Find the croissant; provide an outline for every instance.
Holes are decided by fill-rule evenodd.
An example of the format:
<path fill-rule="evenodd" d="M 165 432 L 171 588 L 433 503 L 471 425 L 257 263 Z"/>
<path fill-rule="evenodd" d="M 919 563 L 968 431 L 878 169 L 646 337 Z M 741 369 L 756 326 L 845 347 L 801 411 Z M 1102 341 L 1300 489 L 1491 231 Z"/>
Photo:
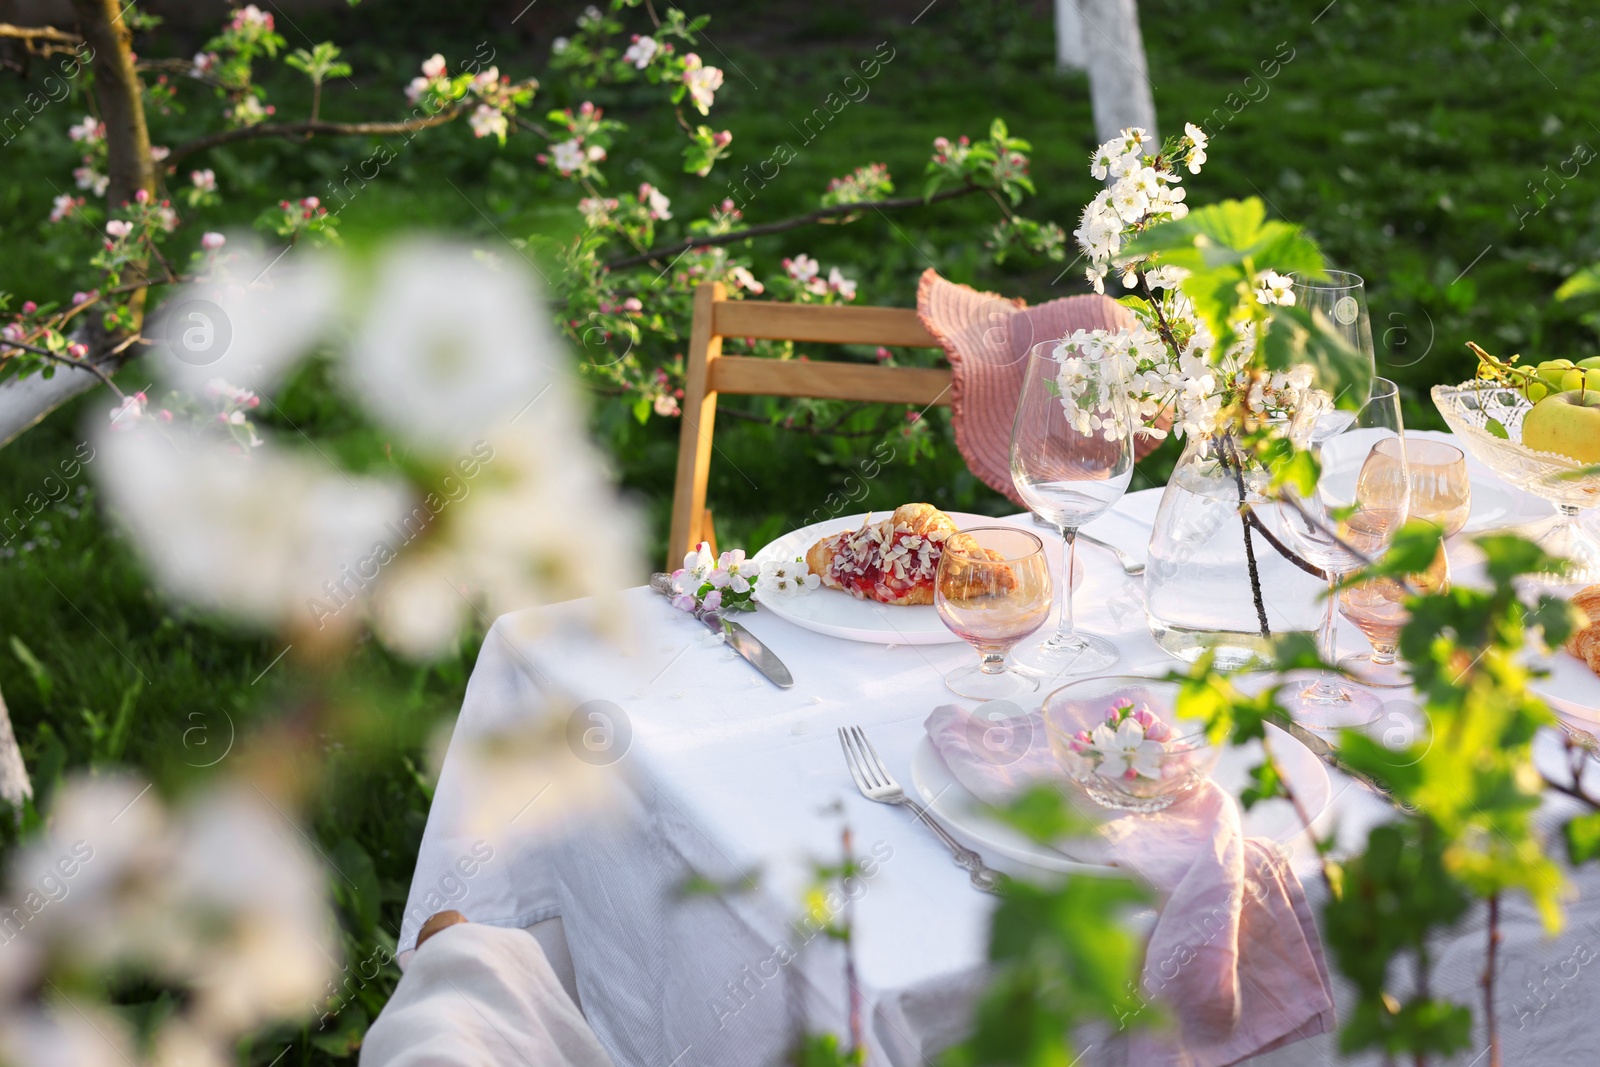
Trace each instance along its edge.
<path fill-rule="evenodd" d="M 947 515 L 925 502 L 901 505 L 892 515 L 874 524 L 868 518 L 860 527 L 820 539 L 806 554 L 807 567 L 828 587 L 849 592 L 856 597 L 891 605 L 924 605 L 933 603 L 935 581 L 944 546 L 957 546 L 964 554 L 981 552 L 996 562 L 1004 558 L 997 553 L 980 549 L 975 540 L 961 532 Z M 947 595 L 971 595 L 973 580 L 969 566 L 947 572 Z M 1015 579 L 1007 567 L 999 582 L 1007 591 L 1014 586 Z"/>
<path fill-rule="evenodd" d="M 1600 673 L 1600 585 L 1591 585 L 1580 591 L 1571 598 L 1572 605 L 1582 611 L 1589 621 L 1585 627 L 1574 632 L 1565 645 L 1566 650 L 1583 661 L 1596 673 Z"/>

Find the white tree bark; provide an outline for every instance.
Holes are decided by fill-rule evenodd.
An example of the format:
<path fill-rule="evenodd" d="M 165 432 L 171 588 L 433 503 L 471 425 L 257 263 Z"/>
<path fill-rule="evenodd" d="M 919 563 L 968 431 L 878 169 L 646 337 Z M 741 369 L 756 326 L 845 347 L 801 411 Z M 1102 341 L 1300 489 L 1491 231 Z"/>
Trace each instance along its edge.
<path fill-rule="evenodd" d="M 1055 31 L 1057 51 L 1057 68 L 1063 70 L 1085 70 L 1087 65 L 1087 55 L 1084 36 L 1084 27 L 1079 7 L 1079 0 L 1055 0 Z"/>
<path fill-rule="evenodd" d="M 0 385 L 0 447 L 6 445 L 58 407 L 79 394 L 93 388 L 103 389 L 108 411 L 116 406 L 116 396 L 104 387 L 100 380 L 90 373 L 60 365 L 52 378 L 47 380 L 35 374 L 25 379 L 9 379 Z M 116 367 L 107 365 L 108 374 Z"/>
<path fill-rule="evenodd" d="M 24 801 L 33 796 L 32 786 L 17 742 L 3 697 L 0 694 L 0 798 L 11 804 L 14 809 L 20 809 Z"/>
<path fill-rule="evenodd" d="M 1138 126 L 1159 138 L 1145 52 L 1139 26 L 1136 0 L 1077 0 L 1082 21 L 1093 115 L 1098 139 L 1103 142 L 1116 136 L 1124 128 Z"/>

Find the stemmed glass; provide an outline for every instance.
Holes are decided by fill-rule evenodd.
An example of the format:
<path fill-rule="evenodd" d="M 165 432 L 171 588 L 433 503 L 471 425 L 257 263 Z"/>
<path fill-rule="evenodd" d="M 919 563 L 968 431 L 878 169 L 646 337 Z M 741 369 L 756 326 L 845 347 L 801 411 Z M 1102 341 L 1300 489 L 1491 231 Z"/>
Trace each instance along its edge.
<path fill-rule="evenodd" d="M 1398 390 L 1392 381 L 1375 377 L 1369 402 L 1358 412 L 1325 409 L 1310 414 L 1295 429 L 1300 442 L 1318 457 L 1321 472 L 1314 492 L 1306 499 L 1290 491 L 1289 505 L 1284 509 L 1285 527 L 1299 553 L 1326 572 L 1330 589 L 1321 630 L 1320 651 L 1324 663 L 1336 663 L 1337 581 L 1385 551 L 1408 514 L 1410 488 Z M 1310 685 L 1284 702 L 1292 717 L 1307 726 L 1328 729 L 1369 724 L 1379 718 L 1381 701 L 1374 695 L 1324 672 Z M 1375 450 L 1387 440 L 1383 454 Z"/>
<path fill-rule="evenodd" d="M 1050 573 L 1042 541 L 1032 533 L 1011 527 L 978 527 L 947 539 L 942 550 L 935 581 L 934 604 L 943 624 L 979 651 L 982 661 L 955 670 L 946 676 L 947 687 L 958 695 L 984 701 L 1035 693 L 1039 680 L 1005 665 L 1005 655 L 1021 640 L 1039 629 L 1047 620 L 1051 603 Z"/>
<path fill-rule="evenodd" d="M 1107 639 L 1075 630 L 1072 583 L 1077 529 L 1108 511 L 1125 493 L 1132 475 L 1134 417 L 1126 379 L 1116 360 L 1086 360 L 1061 341 L 1048 341 L 1032 347 L 1014 421 L 1010 458 L 1013 483 L 1023 501 L 1035 515 L 1061 532 L 1064 542 L 1060 622 L 1056 632 L 1038 646 L 1018 656 L 1020 663 L 1051 676 L 1088 673 L 1112 666 L 1120 655 Z"/>
<path fill-rule="evenodd" d="M 1401 442 L 1397 439 L 1384 440 L 1375 446 L 1367 464 L 1369 470 L 1384 464 L 1403 463 L 1409 477 L 1409 519 L 1429 521 L 1439 527 L 1443 538 L 1451 537 L 1463 530 L 1471 510 L 1470 478 L 1463 451 L 1448 443 L 1412 437 Z M 1372 643 L 1372 652 L 1349 656 L 1339 661 L 1339 667 L 1367 686 L 1400 687 L 1410 684 L 1395 658 L 1397 636 L 1410 617 L 1403 605 L 1405 591 L 1396 581 L 1382 579 L 1343 589 L 1339 609 Z M 1442 547 L 1437 557 L 1425 572 L 1410 577 L 1410 584 L 1425 592 L 1442 592 L 1449 587 L 1449 562 Z"/>
<path fill-rule="evenodd" d="M 1322 323 L 1323 328 L 1341 334 L 1351 347 L 1365 358 L 1369 366 L 1375 366 L 1374 350 L 1363 278 L 1353 273 L 1336 270 L 1327 270 L 1323 279 L 1311 279 L 1292 274 L 1295 303 Z"/>

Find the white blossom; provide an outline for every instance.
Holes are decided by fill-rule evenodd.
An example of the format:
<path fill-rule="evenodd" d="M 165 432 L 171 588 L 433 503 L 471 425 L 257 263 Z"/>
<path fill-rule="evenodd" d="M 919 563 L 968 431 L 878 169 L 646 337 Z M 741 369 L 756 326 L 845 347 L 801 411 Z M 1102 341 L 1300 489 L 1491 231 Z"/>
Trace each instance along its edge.
<path fill-rule="evenodd" d="M 565 175 L 584 168 L 586 162 L 584 153 L 581 143 L 577 138 L 552 145 L 552 160 L 558 171 Z"/>
<path fill-rule="evenodd" d="M 640 35 L 636 37 L 623 56 L 624 61 L 631 63 L 637 68 L 641 70 L 648 66 L 659 49 L 658 43 L 653 37 Z"/>
<path fill-rule="evenodd" d="M 808 592 L 819 587 L 821 577 L 810 572 L 803 559 L 797 558 L 793 560 L 782 560 L 770 561 L 762 565 L 759 576 L 755 584 L 758 597 L 769 601 L 776 597 L 787 597 Z"/>
<path fill-rule="evenodd" d="M 1268 270 L 1261 273 L 1256 280 L 1255 296 L 1262 303 L 1268 305 L 1294 306 L 1296 299 L 1293 289 L 1293 278 Z"/>
<path fill-rule="evenodd" d="M 506 135 L 508 128 L 508 120 L 505 114 L 499 109 L 486 104 L 479 104 L 467 120 L 475 136 L 480 138 L 490 136 L 502 138 Z"/>

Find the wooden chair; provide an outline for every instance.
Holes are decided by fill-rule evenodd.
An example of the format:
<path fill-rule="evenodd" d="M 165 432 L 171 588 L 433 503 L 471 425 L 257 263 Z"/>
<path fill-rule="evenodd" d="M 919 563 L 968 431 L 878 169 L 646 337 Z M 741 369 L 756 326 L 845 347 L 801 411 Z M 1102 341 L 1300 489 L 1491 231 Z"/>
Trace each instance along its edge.
<path fill-rule="evenodd" d="M 939 348 L 939 342 L 923 327 L 914 309 L 904 308 L 807 305 L 766 301 L 728 301 L 723 283 L 705 283 L 696 292 L 687 366 L 667 563 L 668 571 L 680 566 L 682 557 L 701 541 L 715 542 L 706 497 L 713 446 L 713 432 L 719 393 L 928 405 L 950 405 L 951 373 L 948 369 L 896 368 L 832 361 L 796 361 L 721 355 L 723 337 L 742 337 L 820 343 Z"/>

